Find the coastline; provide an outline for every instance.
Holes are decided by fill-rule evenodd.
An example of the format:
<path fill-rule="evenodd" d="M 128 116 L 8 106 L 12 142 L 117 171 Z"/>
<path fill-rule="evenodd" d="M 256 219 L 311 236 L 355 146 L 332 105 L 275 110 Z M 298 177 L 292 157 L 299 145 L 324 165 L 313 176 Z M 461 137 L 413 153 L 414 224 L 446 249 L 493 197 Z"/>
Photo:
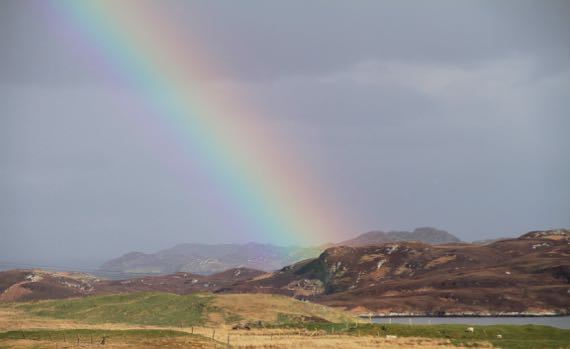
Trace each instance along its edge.
<path fill-rule="evenodd" d="M 358 317 L 365 318 L 424 318 L 428 317 L 445 318 L 475 318 L 498 317 L 511 318 L 515 317 L 517 318 L 540 317 L 560 317 L 569 316 L 570 312 L 472 312 L 450 313 L 424 313 L 415 312 L 411 313 L 363 313 L 357 314 Z"/>

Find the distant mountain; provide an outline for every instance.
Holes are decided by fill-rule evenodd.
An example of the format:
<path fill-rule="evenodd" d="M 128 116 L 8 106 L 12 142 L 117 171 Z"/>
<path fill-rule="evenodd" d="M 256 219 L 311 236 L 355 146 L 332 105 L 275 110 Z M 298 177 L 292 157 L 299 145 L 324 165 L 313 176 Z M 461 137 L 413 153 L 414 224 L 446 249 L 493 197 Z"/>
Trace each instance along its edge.
<path fill-rule="evenodd" d="M 417 241 L 432 244 L 436 244 L 460 242 L 458 238 L 444 230 L 428 227 L 421 227 L 416 229 L 412 232 L 404 231 L 391 231 L 386 233 L 381 231 L 372 231 L 361 235 L 353 239 L 347 240 L 336 245 L 349 246 L 361 246 L 382 243 L 401 241 Z"/>
<path fill-rule="evenodd" d="M 185 272 L 197 274 L 211 274 L 234 268 L 248 268 L 266 271 L 273 271 L 302 260 L 318 256 L 323 249 L 331 246 L 301 247 L 284 247 L 267 244 L 250 243 L 242 245 L 234 244 L 202 244 L 187 243 L 177 245 L 171 248 L 150 254 L 138 252 L 131 252 L 103 264 L 100 268 L 100 274 L 117 273 L 122 277 L 127 277 L 131 274 L 166 274 L 180 272 Z M 342 242 L 337 245 L 357 246 L 397 241 L 420 241 L 433 244 L 461 241 L 454 236 L 442 230 L 424 227 L 416 229 L 412 232 L 398 231 L 387 232 L 375 231 L 361 235 L 356 238 Z"/>
<path fill-rule="evenodd" d="M 267 244 L 248 243 L 244 245 L 232 244 L 192 244 L 188 243 L 177 245 L 171 248 L 152 254 L 148 254 L 137 252 L 131 252 L 103 264 L 99 269 L 103 272 L 154 274 L 164 274 L 180 272 L 199 274 L 211 274 L 234 268 L 246 268 L 270 271 L 279 269 L 286 265 L 305 259 L 317 256 L 322 251 L 320 247 L 307 248 L 301 247 L 283 247 Z"/>

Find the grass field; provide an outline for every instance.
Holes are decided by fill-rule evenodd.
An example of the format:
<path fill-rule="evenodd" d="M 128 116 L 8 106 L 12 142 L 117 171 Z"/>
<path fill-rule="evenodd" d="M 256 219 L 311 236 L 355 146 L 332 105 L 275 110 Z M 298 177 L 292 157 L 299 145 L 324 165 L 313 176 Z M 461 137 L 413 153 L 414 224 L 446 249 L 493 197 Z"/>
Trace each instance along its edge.
<path fill-rule="evenodd" d="M 24 304 L 16 307 L 35 316 L 63 319 L 79 320 L 91 323 L 124 323 L 144 325 L 175 326 L 196 326 L 205 324 L 208 313 L 214 311 L 211 305 L 212 296 L 199 294 L 182 296 L 165 293 L 138 293 L 134 294 L 87 297 L 69 300 L 58 300 Z"/>
<path fill-rule="evenodd" d="M 514 349 L 570 348 L 570 330 L 560 329 L 548 326 L 526 325 L 522 326 L 514 325 L 491 325 L 474 327 L 474 332 L 467 332 L 465 325 L 456 324 L 442 325 L 416 325 L 394 324 L 387 325 L 375 324 L 299 324 L 291 323 L 282 325 L 279 327 L 303 329 L 330 334 L 344 334 L 354 336 L 376 336 L 383 337 L 388 336 L 429 338 L 436 339 L 445 339 L 456 345 L 476 347 L 485 342 L 491 343 L 495 347 Z"/>
<path fill-rule="evenodd" d="M 537 349 L 570 348 L 570 331 L 544 326 L 509 326 L 505 325 L 485 326 L 476 326 L 473 332 L 466 332 L 466 325 L 431 325 L 371 324 L 346 312 L 281 296 L 244 294 L 222 295 L 209 294 L 177 295 L 162 293 L 140 293 L 125 295 L 114 295 L 24 303 L 0 304 L 0 348 L 23 349 L 63 348 L 72 346 L 100 347 L 101 338 L 106 337 L 105 348 L 227 348 L 229 343 L 231 348 L 266 349 L 305 348 L 309 349 L 334 348 L 444 348 L 465 347 L 519 349 Z M 231 330 L 233 323 L 256 322 L 260 320 L 264 323 L 261 327 L 252 326 L 251 330 Z"/>
<path fill-rule="evenodd" d="M 182 331 L 164 330 L 115 330 L 81 329 L 53 330 L 43 329 L 41 330 L 29 330 L 9 331 L 0 333 L 0 348 L 28 348 L 41 349 L 46 348 L 93 347 L 120 348 L 136 348 L 151 349 L 168 347 L 169 348 L 203 348 L 203 349 L 220 347 L 220 343 L 199 335 L 193 335 Z"/>
<path fill-rule="evenodd" d="M 23 304 L 14 306 L 18 309 L 35 316 L 62 319 L 80 320 L 84 322 L 95 323 L 119 323 L 145 325 L 170 326 L 186 327 L 191 326 L 230 324 L 249 321 L 261 321 L 274 323 L 285 317 L 296 318 L 305 317 L 330 322 L 363 322 L 358 318 L 348 313 L 320 305 L 296 300 L 288 297 L 272 295 L 252 295 L 248 294 L 222 295 L 203 294 L 179 295 L 164 293 L 137 293 L 135 294 L 98 296 L 67 300 L 57 300 Z"/>

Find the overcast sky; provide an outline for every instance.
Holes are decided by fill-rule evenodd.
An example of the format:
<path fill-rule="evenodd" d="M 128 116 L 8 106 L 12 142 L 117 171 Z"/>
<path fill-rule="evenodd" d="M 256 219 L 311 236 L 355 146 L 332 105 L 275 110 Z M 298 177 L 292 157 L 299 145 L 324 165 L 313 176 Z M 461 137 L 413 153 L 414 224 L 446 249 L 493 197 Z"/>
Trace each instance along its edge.
<path fill-rule="evenodd" d="M 238 91 L 260 110 L 269 125 L 280 130 L 334 199 L 355 221 L 346 238 L 371 230 L 408 230 L 420 226 L 438 226 L 466 241 L 519 234 L 536 229 L 570 226 L 570 1 L 264 1 L 161 1 L 164 11 L 184 32 L 200 38 L 209 54 L 224 66 L 197 83 L 205 90 L 227 93 Z M 132 250 L 155 251 L 182 242 L 246 242 L 259 234 L 236 231 L 216 206 L 203 203 L 217 188 L 198 172 L 182 172 L 166 160 L 125 106 L 141 104 L 136 90 L 117 83 L 88 64 L 89 37 L 70 42 L 55 17 L 36 1 L 6 0 L 0 2 L 0 260 L 56 263 L 101 261 Z"/>

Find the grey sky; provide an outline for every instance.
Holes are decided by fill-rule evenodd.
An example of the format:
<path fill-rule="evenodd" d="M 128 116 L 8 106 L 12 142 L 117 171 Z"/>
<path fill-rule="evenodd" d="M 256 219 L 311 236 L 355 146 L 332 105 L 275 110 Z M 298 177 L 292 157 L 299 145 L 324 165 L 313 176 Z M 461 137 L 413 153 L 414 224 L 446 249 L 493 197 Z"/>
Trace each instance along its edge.
<path fill-rule="evenodd" d="M 510 236 L 534 229 L 570 226 L 570 141 L 567 134 L 570 127 L 570 2 L 566 1 L 358 1 L 245 1 L 162 1 L 164 14 L 205 43 L 208 50 L 224 67 L 199 83 L 213 93 L 239 91 L 263 111 L 268 123 L 283 132 L 329 191 L 357 221 L 347 238 L 372 229 L 407 229 L 428 225 L 448 230 L 465 240 Z M 149 130 L 135 120 L 142 110 L 128 110 L 140 97 L 127 86 L 118 85 L 104 70 L 89 64 L 94 51 L 77 33 L 65 33 L 38 1 L 7 0 L 0 2 L 0 260 L 43 262 L 102 260 L 130 250 L 154 251 L 181 242 L 245 242 L 260 234 L 238 230 L 240 214 L 191 159 L 181 167 L 171 164 L 183 155 L 181 149 L 168 149 L 174 160 L 166 159 Z"/>

